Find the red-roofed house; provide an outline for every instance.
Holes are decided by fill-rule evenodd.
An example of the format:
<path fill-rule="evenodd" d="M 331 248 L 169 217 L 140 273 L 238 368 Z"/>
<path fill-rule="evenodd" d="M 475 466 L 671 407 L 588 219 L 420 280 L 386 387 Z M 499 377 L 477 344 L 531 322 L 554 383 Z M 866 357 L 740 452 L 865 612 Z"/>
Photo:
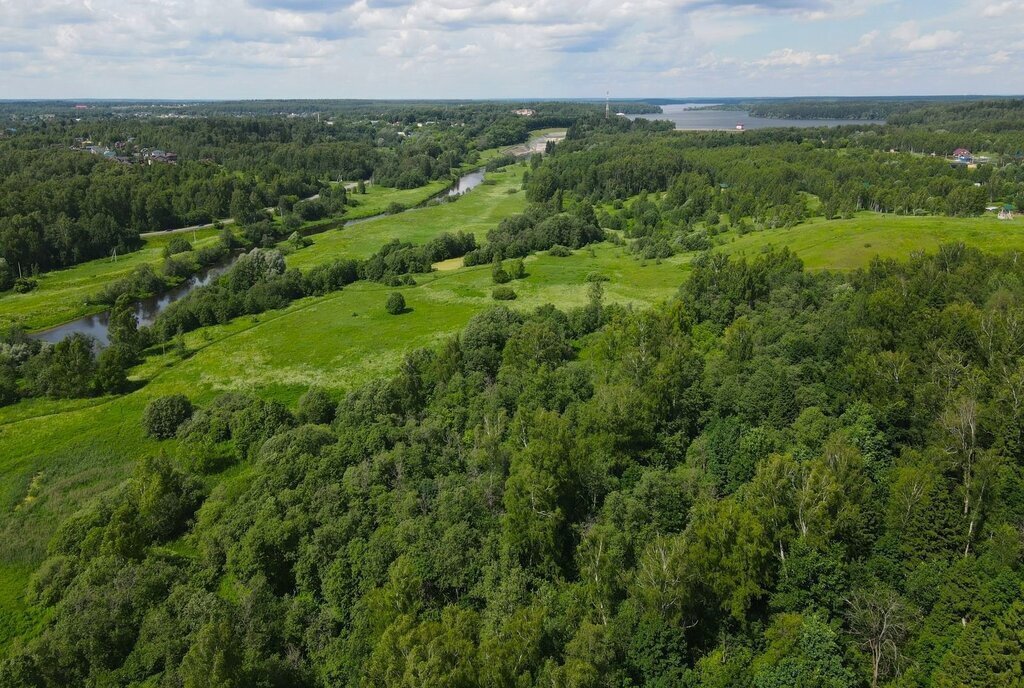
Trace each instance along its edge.
<path fill-rule="evenodd" d="M 973 156 L 970 151 L 964 148 L 957 148 L 953 153 L 953 157 L 962 162 L 969 162 L 973 161 Z"/>

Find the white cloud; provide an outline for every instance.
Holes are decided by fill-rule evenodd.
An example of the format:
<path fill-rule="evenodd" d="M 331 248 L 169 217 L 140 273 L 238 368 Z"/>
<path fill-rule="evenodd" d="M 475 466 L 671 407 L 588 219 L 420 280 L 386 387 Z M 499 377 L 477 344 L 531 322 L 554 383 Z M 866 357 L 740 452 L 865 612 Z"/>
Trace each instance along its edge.
<path fill-rule="evenodd" d="M 982 10 L 982 16 L 988 18 L 994 18 L 1003 17 L 1015 12 L 1024 12 L 1024 2 L 1009 0 L 993 3 L 986 3 Z"/>
<path fill-rule="evenodd" d="M 753 64 L 763 68 L 776 67 L 792 67 L 803 68 L 836 64 L 840 62 L 840 58 L 833 54 L 817 54 L 807 51 L 799 51 L 789 48 L 772 51 L 764 58 L 754 61 Z"/>
<path fill-rule="evenodd" d="M 921 34 L 917 22 L 909 21 L 898 26 L 891 32 L 891 36 L 897 43 L 897 47 L 909 52 L 929 52 L 952 47 L 961 43 L 962 32 L 946 29 L 942 29 L 926 34 Z"/>
<path fill-rule="evenodd" d="M 0 92 L 7 97 L 395 97 L 594 96 L 608 89 L 621 96 L 660 95 L 743 95 L 828 92 L 978 91 L 1020 81 L 1015 58 L 1022 49 L 1019 22 L 1010 21 L 1024 0 L 972 0 L 956 14 L 920 13 L 920 21 L 897 24 L 890 18 L 893 0 L 148 0 L 0 0 Z M 978 65 L 1000 65 L 999 79 L 951 81 L 949 74 Z M 984 36 L 982 54 L 945 50 L 975 36 Z"/>

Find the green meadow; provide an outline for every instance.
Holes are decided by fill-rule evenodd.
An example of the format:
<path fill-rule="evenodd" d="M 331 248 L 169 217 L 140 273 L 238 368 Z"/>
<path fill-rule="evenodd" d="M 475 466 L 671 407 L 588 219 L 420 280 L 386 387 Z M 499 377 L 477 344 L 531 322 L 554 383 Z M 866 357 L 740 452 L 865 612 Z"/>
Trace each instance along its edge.
<path fill-rule="evenodd" d="M 451 180 L 436 180 L 424 186 L 408 189 L 396 189 L 371 184 L 367 186 L 365 193 L 361 194 L 354 191 L 349 192 L 351 206 L 347 208 L 344 216 L 345 220 L 361 219 L 384 213 L 392 204 L 396 203 L 406 207 L 413 207 L 425 202 L 451 186 Z"/>
<path fill-rule="evenodd" d="M 771 246 L 788 246 L 800 256 L 808 269 L 852 270 L 866 265 L 875 257 L 905 259 L 915 252 L 936 250 L 941 244 L 957 242 L 995 252 L 1024 250 L 1024 220 L 1001 221 L 991 214 L 980 217 L 964 218 L 929 216 L 901 216 L 861 213 L 849 220 L 826 220 L 818 218 L 789 229 L 764 230 L 740 236 L 730 233 L 723 236 L 725 241 L 720 250 L 737 255 L 753 255 Z"/>
<path fill-rule="evenodd" d="M 462 231 L 476 234 L 478 241 L 483 241 L 487 231 L 497 225 L 503 217 L 523 211 L 526 205 L 525 194 L 520 188 L 525 167 L 517 164 L 505 170 L 488 174 L 486 182 L 453 201 L 415 209 L 394 215 L 354 224 L 344 228 L 311 236 L 312 245 L 293 253 L 287 257 L 288 266 L 305 269 L 335 257 L 365 258 L 373 254 L 385 243 L 395 238 L 420 244 L 446 232 Z"/>

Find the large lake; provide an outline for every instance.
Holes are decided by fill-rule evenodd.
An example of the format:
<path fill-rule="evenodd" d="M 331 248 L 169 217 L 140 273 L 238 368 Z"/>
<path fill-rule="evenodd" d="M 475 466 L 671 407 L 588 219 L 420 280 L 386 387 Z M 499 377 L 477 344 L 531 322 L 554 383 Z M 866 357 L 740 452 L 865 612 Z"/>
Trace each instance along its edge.
<path fill-rule="evenodd" d="M 752 117 L 746 111 L 709 110 L 695 109 L 708 106 L 706 104 L 673 104 L 662 106 L 663 114 L 640 115 L 639 117 L 652 120 L 668 120 L 674 122 L 677 130 L 707 131 L 720 130 L 736 130 L 738 124 L 742 124 L 744 129 L 756 129 L 790 127 L 808 128 L 813 127 L 826 127 L 856 124 L 884 124 L 881 120 L 789 119 Z"/>

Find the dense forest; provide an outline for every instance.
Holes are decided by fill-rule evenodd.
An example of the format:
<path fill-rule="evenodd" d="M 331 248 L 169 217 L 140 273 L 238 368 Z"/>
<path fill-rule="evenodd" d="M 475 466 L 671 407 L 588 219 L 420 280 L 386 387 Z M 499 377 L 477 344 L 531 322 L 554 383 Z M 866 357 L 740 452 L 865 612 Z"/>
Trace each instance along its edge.
<path fill-rule="evenodd" d="M 1024 655 L 1020 524 L 1024 518 L 1022 370 L 1024 268 L 1017 262 L 952 245 L 906 263 L 880 262 L 847 277 L 807 273 L 787 251 L 733 263 L 719 255 L 700 259 L 674 302 L 643 313 L 606 305 L 596 284 L 588 307 L 565 312 L 547 306 L 524 316 L 500 307 L 483 313 L 438 350 L 414 351 L 394 374 L 336 400 L 314 388 L 295 407 L 230 393 L 201 409 L 178 397 L 154 400 L 144 422 L 149 433 L 180 438 L 180 455 L 142 461 L 131 481 L 61 525 L 31 586 L 34 603 L 46 610 L 44 628 L 3 664 L 3 685 L 315 686 L 319 685 L 576 686 L 996 686 L 1018 681 Z M 242 463 L 248 475 L 233 495 L 204 491 L 202 475 Z"/>
<path fill-rule="evenodd" d="M 380 104 L 366 112 L 367 105 L 351 110 L 334 105 L 336 119 L 259 115 L 228 115 L 225 104 L 204 104 L 195 115 L 131 117 L 106 115 L 102 117 L 78 117 L 91 110 L 74 110 L 66 104 L 61 118 L 39 120 L 36 115 L 0 134 L 0 254 L 4 272 L 22 277 L 139 247 L 139 233 L 204 223 L 231 216 L 244 222 L 257 220 L 263 207 L 277 206 L 283 197 L 309 197 L 324 189 L 330 180 L 370 180 L 383 186 L 407 189 L 450 177 L 454 170 L 473 161 L 480 150 L 524 142 L 531 128 L 569 125 L 578 117 L 599 112 L 597 105 L 542 103 L 531 117 L 516 116 L 506 104 Z M 7 103 L 4 107 L 18 113 L 32 104 Z M 173 153 L 174 163 L 152 155 L 153 151 Z M 12 280 L 2 280 L 0 288 L 10 288 Z"/>
<path fill-rule="evenodd" d="M 676 221 L 702 220 L 707 213 L 727 214 L 736 222 L 745 217 L 765 225 L 799 221 L 809 213 L 807 195 L 818 198 L 826 218 L 866 210 L 902 214 L 979 215 L 993 199 L 1024 203 L 1024 174 L 1017 164 L 998 169 L 989 166 L 976 170 L 952 166 L 942 158 L 926 156 L 894 156 L 891 152 L 836 141 L 823 143 L 796 129 L 746 133 L 741 137 L 728 133 L 693 134 L 683 137 L 671 132 L 650 131 L 643 125 L 625 133 L 608 133 L 579 126 L 570 129 L 570 138 L 528 178 L 530 199 L 546 202 L 561 193 L 582 197 L 596 203 L 622 201 L 641 193 L 669 192 L 661 202 L 662 212 L 678 211 Z M 788 215 L 790 220 L 772 220 L 776 215 Z"/>

